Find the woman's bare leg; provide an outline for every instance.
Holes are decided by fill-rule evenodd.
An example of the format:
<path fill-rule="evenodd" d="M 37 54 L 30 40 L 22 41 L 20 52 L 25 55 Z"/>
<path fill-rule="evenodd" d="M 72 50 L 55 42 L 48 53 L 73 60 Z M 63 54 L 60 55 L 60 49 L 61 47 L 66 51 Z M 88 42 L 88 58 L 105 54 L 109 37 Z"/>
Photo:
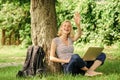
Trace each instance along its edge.
<path fill-rule="evenodd" d="M 89 69 L 89 71 L 88 69 L 85 75 L 88 76 L 93 76 L 102 74 L 103 73 L 99 72 L 94 71 L 103 63 L 99 60 L 96 60 L 93 64 Z"/>
<path fill-rule="evenodd" d="M 93 64 L 89 69 L 90 70 L 94 71 L 95 70 L 103 63 L 99 60 L 96 60 Z"/>
<path fill-rule="evenodd" d="M 81 68 L 81 70 L 86 71 L 90 70 L 85 66 L 86 67 Z"/>

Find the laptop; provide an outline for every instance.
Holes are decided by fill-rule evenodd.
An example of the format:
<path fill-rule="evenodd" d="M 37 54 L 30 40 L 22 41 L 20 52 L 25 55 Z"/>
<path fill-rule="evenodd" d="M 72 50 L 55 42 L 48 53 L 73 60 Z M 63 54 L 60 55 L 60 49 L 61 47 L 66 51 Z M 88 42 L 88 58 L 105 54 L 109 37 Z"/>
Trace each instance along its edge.
<path fill-rule="evenodd" d="M 86 61 L 92 61 L 96 59 L 99 54 L 100 56 L 100 54 L 103 50 L 105 48 L 101 47 L 89 47 L 84 56 L 83 55 L 83 60 Z"/>

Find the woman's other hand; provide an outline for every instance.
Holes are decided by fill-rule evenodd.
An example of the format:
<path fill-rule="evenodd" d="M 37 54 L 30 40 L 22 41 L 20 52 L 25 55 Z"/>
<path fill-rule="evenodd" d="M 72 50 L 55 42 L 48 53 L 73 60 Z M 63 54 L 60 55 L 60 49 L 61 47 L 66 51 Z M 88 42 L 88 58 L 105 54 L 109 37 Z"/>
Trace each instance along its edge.
<path fill-rule="evenodd" d="M 75 23 L 77 26 L 78 28 L 80 25 L 80 15 L 77 11 L 74 15 L 74 19 Z"/>

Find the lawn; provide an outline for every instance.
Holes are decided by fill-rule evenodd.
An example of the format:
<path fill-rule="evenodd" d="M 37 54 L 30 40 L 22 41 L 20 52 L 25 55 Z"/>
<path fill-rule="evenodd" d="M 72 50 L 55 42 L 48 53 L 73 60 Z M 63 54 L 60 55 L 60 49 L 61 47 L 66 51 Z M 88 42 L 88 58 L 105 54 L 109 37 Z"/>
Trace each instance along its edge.
<path fill-rule="evenodd" d="M 0 68 L 0 80 L 120 80 L 120 53 L 119 55 L 120 51 L 119 52 L 120 47 L 119 46 L 115 46 L 113 45 L 112 47 L 110 46 L 105 47 L 104 52 L 105 52 L 107 56 L 106 63 L 105 61 L 104 65 L 97 69 L 97 71 L 100 71 L 104 73 L 104 74 L 100 76 L 90 77 L 86 77 L 81 75 L 73 76 L 69 75 L 65 75 L 62 73 L 57 74 L 51 73 L 53 74 L 47 74 L 47 75 L 42 77 L 42 78 L 37 76 L 33 77 L 19 78 L 16 77 L 16 73 L 22 68 L 22 64 L 16 66 L 12 66 L 11 64 L 11 66 L 3 67 Z M 26 49 L 24 48 L 19 47 L 21 46 L 3 46 L 5 47 L 0 46 L 0 64 L 3 63 L 7 63 L 5 64 L 13 62 L 16 63 L 20 63 L 22 62 L 23 64 L 25 57 L 26 53 Z M 75 49 L 75 53 L 78 53 L 82 56 L 84 52 L 87 48 L 87 46 L 84 46 L 84 49 L 82 46 L 78 48 L 77 46 Z"/>
<path fill-rule="evenodd" d="M 18 63 L 19 62 L 23 62 L 24 58 L 25 60 L 26 51 L 28 51 L 24 48 L 16 46 L 0 46 L 0 63 L 5 63 L 14 62 Z"/>

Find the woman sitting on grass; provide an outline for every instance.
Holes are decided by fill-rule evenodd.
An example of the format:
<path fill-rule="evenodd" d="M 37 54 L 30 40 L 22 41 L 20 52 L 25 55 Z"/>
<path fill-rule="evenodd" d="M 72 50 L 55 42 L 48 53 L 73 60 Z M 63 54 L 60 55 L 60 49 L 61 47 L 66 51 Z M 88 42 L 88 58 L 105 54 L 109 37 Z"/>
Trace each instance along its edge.
<path fill-rule="evenodd" d="M 104 63 L 106 56 L 104 53 L 102 53 L 97 57 L 95 61 L 83 61 L 83 60 L 78 54 L 74 54 L 73 42 L 79 39 L 82 33 L 81 31 L 80 24 L 80 17 L 79 13 L 75 13 L 74 18 L 74 20 L 78 30 L 75 36 L 71 33 L 73 33 L 72 25 L 70 21 L 68 20 L 67 20 L 62 23 L 58 32 L 58 35 L 59 37 L 54 38 L 52 41 L 51 45 L 50 60 L 54 62 L 58 62 L 62 64 L 63 68 L 65 73 L 75 74 L 79 74 L 79 73 L 84 75 L 87 76 L 92 76 L 99 75 L 103 74 L 101 72 L 97 72 L 95 71 L 96 69 L 97 68 L 102 64 Z M 58 57 L 55 57 L 55 56 L 56 52 Z"/>

